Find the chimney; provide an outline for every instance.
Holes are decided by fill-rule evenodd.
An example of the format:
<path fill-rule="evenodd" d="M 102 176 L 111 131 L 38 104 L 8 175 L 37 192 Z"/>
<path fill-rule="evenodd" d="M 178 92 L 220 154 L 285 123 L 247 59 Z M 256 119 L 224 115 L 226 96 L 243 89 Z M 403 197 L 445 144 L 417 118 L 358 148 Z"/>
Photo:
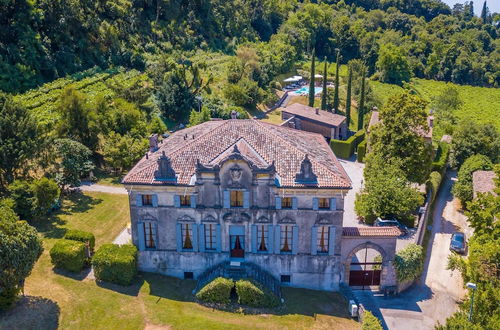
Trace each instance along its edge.
<path fill-rule="evenodd" d="M 234 110 L 232 110 L 231 113 L 231 119 L 237 119 L 237 112 Z"/>
<path fill-rule="evenodd" d="M 149 159 L 149 156 L 147 151 L 145 155 L 146 159 Z"/>
<path fill-rule="evenodd" d="M 317 106 L 315 109 L 316 114 L 319 115 L 319 109 Z"/>
<path fill-rule="evenodd" d="M 433 116 L 429 116 L 428 119 L 428 124 L 430 128 L 433 128 L 434 117 Z"/>
<path fill-rule="evenodd" d="M 151 134 L 149 138 L 149 150 L 152 152 L 156 152 L 154 151 L 158 150 L 158 134 Z"/>

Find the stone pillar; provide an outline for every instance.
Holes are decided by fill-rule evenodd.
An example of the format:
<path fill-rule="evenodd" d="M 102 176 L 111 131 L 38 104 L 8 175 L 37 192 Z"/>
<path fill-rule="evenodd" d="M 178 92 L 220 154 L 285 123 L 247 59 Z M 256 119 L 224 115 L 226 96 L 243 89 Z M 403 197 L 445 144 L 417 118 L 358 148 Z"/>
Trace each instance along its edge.
<path fill-rule="evenodd" d="M 381 289 L 382 289 L 389 286 L 396 286 L 397 284 L 395 269 L 392 260 L 388 260 L 383 262 L 382 266 L 381 277 L 381 281 L 380 285 Z"/>

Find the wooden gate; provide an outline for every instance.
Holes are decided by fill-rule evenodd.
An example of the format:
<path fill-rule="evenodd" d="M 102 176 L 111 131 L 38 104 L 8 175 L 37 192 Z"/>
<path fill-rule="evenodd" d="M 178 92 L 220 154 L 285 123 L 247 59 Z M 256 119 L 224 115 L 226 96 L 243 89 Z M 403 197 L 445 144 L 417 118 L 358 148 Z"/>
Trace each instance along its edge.
<path fill-rule="evenodd" d="M 349 273 L 349 286 L 375 286 L 380 285 L 381 270 L 351 270 Z"/>

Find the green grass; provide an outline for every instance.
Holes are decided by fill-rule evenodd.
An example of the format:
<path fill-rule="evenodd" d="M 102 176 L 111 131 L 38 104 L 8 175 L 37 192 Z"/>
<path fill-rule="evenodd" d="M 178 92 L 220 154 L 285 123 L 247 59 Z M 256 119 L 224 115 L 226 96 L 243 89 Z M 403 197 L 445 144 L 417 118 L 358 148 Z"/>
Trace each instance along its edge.
<path fill-rule="evenodd" d="M 412 79 L 412 85 L 419 95 L 430 102 L 432 98 L 440 94 L 448 84 L 456 87 L 464 104 L 461 108 L 455 111 L 455 114 L 459 120 L 467 120 L 482 123 L 492 123 L 500 130 L 500 88 L 494 88 L 478 87 L 463 85 L 458 85 L 439 81 L 420 79 Z M 375 94 L 384 104 L 390 96 L 402 91 L 402 87 L 373 81 L 370 83 L 373 88 Z"/>
<path fill-rule="evenodd" d="M 284 307 L 261 314 L 246 313 L 242 311 L 220 311 L 197 304 L 191 292 L 195 285 L 195 281 L 184 280 L 152 274 L 142 273 L 131 287 L 122 287 L 117 285 L 97 283 L 93 280 L 84 278 L 86 274 L 73 275 L 53 271 L 48 252 L 57 238 L 62 237 L 67 229 L 79 229 L 92 232 L 96 235 L 96 248 L 107 242 L 111 242 L 126 225 L 129 220 L 128 196 L 98 193 L 73 194 L 65 201 L 61 210 L 48 219 L 35 224 L 43 238 L 45 251 L 35 266 L 25 285 L 26 298 L 21 299 L 17 306 L 0 316 L 0 328 L 15 329 L 153 329 L 161 328 L 170 329 L 308 329 L 313 328 L 334 329 L 358 329 L 360 324 L 348 318 L 347 303 L 338 293 L 288 288 L 284 288 L 283 292 L 286 302 Z"/>

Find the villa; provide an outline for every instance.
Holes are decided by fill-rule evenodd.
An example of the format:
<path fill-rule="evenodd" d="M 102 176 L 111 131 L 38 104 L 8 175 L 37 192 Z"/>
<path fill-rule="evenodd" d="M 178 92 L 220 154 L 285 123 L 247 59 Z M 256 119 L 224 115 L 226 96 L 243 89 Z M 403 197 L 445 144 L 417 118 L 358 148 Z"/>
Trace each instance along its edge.
<path fill-rule="evenodd" d="M 397 237 L 400 233 L 396 227 L 374 228 L 343 228 L 344 198 L 351 186 L 349 178 L 322 135 L 270 124 L 254 120 L 230 120 L 207 122 L 175 132 L 159 144 L 153 136 L 150 142 L 151 149 L 124 178 L 123 182 L 128 191 L 131 212 L 132 240 L 139 250 L 138 262 L 140 270 L 184 278 L 202 279 L 208 271 L 229 265 L 236 268 L 249 265 L 272 277 L 282 285 L 324 290 L 338 290 L 341 282 L 357 285 L 353 281 L 369 281 L 368 285 L 392 286 L 396 283 L 392 264 Z M 373 270 L 370 278 L 366 280 L 367 271 L 349 270 L 354 253 L 366 248 L 374 248 L 382 255 L 381 270 Z"/>

